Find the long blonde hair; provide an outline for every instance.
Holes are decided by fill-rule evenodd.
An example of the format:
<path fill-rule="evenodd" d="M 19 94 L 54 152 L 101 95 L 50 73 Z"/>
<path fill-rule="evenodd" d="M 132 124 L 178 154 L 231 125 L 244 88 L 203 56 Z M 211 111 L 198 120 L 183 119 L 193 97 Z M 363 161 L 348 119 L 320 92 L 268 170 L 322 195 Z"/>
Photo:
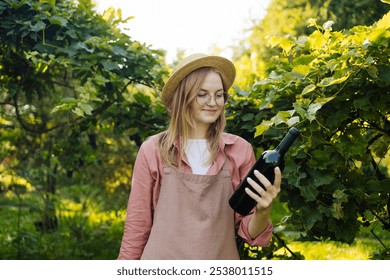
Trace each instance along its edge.
<path fill-rule="evenodd" d="M 215 69 L 211 67 L 204 67 L 193 71 L 183 79 L 175 90 L 168 102 L 167 107 L 171 117 L 168 129 L 160 134 L 158 144 L 164 162 L 171 166 L 180 168 L 180 164 L 183 157 L 188 138 L 189 139 L 191 130 L 196 129 L 196 124 L 194 121 L 193 112 L 190 105 L 195 98 L 208 73 L 211 71 L 218 73 L 223 81 L 221 74 Z M 227 123 L 225 118 L 224 111 L 217 120 L 211 124 L 207 132 L 207 142 L 210 153 L 210 157 L 207 163 L 212 164 L 218 154 L 220 139 Z M 175 141 L 179 141 L 178 149 L 175 148 L 174 143 Z M 223 82 L 224 91 L 227 91 L 226 85 Z"/>

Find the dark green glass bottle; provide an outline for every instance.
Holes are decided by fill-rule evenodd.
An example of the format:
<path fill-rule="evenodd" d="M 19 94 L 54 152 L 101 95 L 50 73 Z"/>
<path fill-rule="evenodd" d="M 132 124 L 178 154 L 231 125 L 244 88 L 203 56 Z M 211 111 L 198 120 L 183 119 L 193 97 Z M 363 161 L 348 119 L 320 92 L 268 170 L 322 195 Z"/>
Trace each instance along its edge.
<path fill-rule="evenodd" d="M 249 184 L 247 181 L 247 177 L 249 177 L 258 183 L 262 187 L 265 189 L 263 185 L 259 181 L 256 177 L 253 172 L 257 170 L 261 173 L 273 184 L 275 178 L 274 169 L 277 165 L 282 171 L 284 167 L 284 156 L 287 151 L 297 138 L 299 134 L 299 130 L 293 126 L 274 150 L 268 150 L 263 152 L 250 171 L 241 182 L 239 186 L 229 200 L 230 206 L 238 213 L 242 215 L 247 215 L 256 206 L 256 201 L 251 198 L 245 191 L 245 188 L 248 188 L 255 192 L 257 192 Z"/>

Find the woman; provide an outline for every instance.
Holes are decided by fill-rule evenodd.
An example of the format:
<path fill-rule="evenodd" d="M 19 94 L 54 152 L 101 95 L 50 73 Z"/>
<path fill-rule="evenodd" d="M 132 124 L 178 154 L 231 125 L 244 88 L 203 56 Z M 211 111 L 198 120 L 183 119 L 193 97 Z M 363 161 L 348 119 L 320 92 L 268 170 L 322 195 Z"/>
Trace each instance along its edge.
<path fill-rule="evenodd" d="M 227 201 L 256 161 L 251 145 L 240 137 L 223 132 L 225 127 L 224 106 L 228 97 L 227 92 L 234 82 L 236 72 L 232 62 L 222 57 L 196 54 L 184 59 L 175 69 L 162 91 L 162 101 L 170 113 L 170 123 L 167 130 L 146 140 L 141 146 L 135 163 L 123 237 L 118 259 L 239 259 L 235 237 L 236 233 L 246 242 L 254 246 L 268 246 L 272 233 L 272 224 L 270 220 L 270 210 L 272 202 L 280 191 L 281 173 L 279 169 L 275 168 L 275 182 L 271 183 L 257 171 L 255 175 L 267 188 L 265 192 L 254 180 L 248 179 L 250 183 L 260 195 L 247 190 L 248 194 L 258 202 L 254 210 L 245 217 L 233 212 Z"/>

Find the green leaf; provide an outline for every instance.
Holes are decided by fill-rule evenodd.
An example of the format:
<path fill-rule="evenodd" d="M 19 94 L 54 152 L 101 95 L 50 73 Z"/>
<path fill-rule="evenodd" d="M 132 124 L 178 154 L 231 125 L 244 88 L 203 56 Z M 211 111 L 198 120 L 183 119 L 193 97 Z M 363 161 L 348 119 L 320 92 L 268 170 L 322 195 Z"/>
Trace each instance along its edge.
<path fill-rule="evenodd" d="M 320 103 L 312 103 L 314 104 L 310 104 L 309 108 L 308 108 L 306 117 L 311 121 L 315 120 L 316 118 L 316 112 L 322 108 L 322 104 Z"/>
<path fill-rule="evenodd" d="M 294 104 L 293 102 L 293 107 L 295 110 L 301 117 L 306 118 L 306 110 L 302 107 L 300 103 L 295 102 Z"/>
<path fill-rule="evenodd" d="M 293 62 L 293 65 L 308 65 L 314 60 L 318 57 L 314 55 L 302 55 L 297 57 L 296 57 Z"/>
<path fill-rule="evenodd" d="M 369 106 L 370 106 L 370 100 L 366 97 L 362 97 L 364 98 L 360 98 L 353 101 L 353 107 L 357 109 L 365 108 Z"/>
<path fill-rule="evenodd" d="M 335 175 L 333 174 L 324 174 L 320 177 L 318 177 L 314 178 L 314 186 L 319 187 L 317 186 L 328 185 L 331 183 L 335 180 Z"/>
<path fill-rule="evenodd" d="M 299 188 L 301 192 L 301 194 L 305 199 L 307 201 L 314 201 L 318 195 L 318 191 L 316 189 L 309 185 L 300 185 Z"/>
<path fill-rule="evenodd" d="M 366 146 L 364 142 L 359 138 L 355 137 L 350 139 L 347 137 L 340 137 L 340 142 L 335 144 L 335 146 L 340 154 L 344 157 L 344 158 L 349 159 L 350 157 L 359 158 L 365 154 L 366 150 Z"/>
<path fill-rule="evenodd" d="M 113 46 L 112 49 L 115 54 L 122 56 L 127 56 L 129 53 L 124 49 L 118 46 Z"/>
<path fill-rule="evenodd" d="M 349 74 L 339 78 L 329 77 L 322 79 L 320 83 L 317 83 L 317 86 L 322 87 L 328 87 L 328 86 L 342 83 L 348 79 L 349 75 Z"/>
<path fill-rule="evenodd" d="M 146 106 L 150 106 L 152 102 L 150 96 L 140 93 L 136 93 L 135 95 L 134 93 L 134 98 L 138 103 L 142 103 L 146 105 Z"/>
<path fill-rule="evenodd" d="M 294 125 L 300 121 L 300 117 L 299 116 L 296 116 L 289 118 L 286 123 L 288 123 L 286 124 L 290 127 Z"/>
<path fill-rule="evenodd" d="M 119 70 L 119 68 L 118 64 L 110 60 L 103 60 L 99 62 L 103 65 L 103 66 L 105 70 L 110 71 L 115 70 Z"/>
<path fill-rule="evenodd" d="M 317 25 L 317 19 L 313 18 L 311 18 L 307 21 L 308 25 L 306 26 L 311 27 L 318 27 L 316 28 L 320 27 Z"/>
<path fill-rule="evenodd" d="M 332 30 L 332 25 L 336 22 L 332 21 L 328 21 L 323 24 L 323 29 L 326 30 Z"/>
<path fill-rule="evenodd" d="M 388 140 L 382 137 L 378 139 L 374 142 L 374 143 L 370 145 L 369 149 L 377 156 L 383 159 L 384 159 L 388 156 L 387 155 L 389 148 L 389 144 Z M 384 164 L 385 166 L 387 165 L 385 164 Z"/>
<path fill-rule="evenodd" d="M 36 32 L 40 31 L 44 29 L 45 29 L 46 25 L 44 22 L 38 22 L 33 26 L 31 27 L 31 31 Z"/>
<path fill-rule="evenodd" d="M 263 121 L 260 125 L 256 126 L 256 131 L 254 136 L 255 138 L 261 135 L 271 127 L 272 127 L 274 123 L 271 121 Z"/>
<path fill-rule="evenodd" d="M 323 98 L 317 98 L 315 101 L 315 103 L 310 104 L 307 110 L 307 113 L 305 114 L 306 118 L 312 121 L 316 119 L 316 115 L 317 111 L 321 109 L 323 105 L 334 99 L 334 95 L 333 97 Z"/>
<path fill-rule="evenodd" d="M 378 72 L 378 78 L 384 81 L 388 84 L 390 84 L 390 66 L 388 65 L 379 65 L 377 66 Z"/>
<path fill-rule="evenodd" d="M 63 98 L 59 101 L 58 105 L 55 106 L 51 111 L 51 113 L 54 113 L 60 111 L 66 111 L 71 109 L 75 107 L 77 103 L 77 101 L 76 99 L 71 97 L 66 97 L 68 98 Z"/>
<path fill-rule="evenodd" d="M 381 45 L 386 47 L 390 44 L 389 43 L 390 32 L 387 27 L 387 29 L 377 29 L 370 33 L 368 38 L 370 42 L 374 45 Z"/>
<path fill-rule="evenodd" d="M 296 78 L 302 79 L 306 77 L 310 72 L 310 66 L 306 65 L 298 65 L 294 67 L 291 72 L 293 76 L 298 77 Z"/>
<path fill-rule="evenodd" d="M 52 24 L 59 25 L 63 27 L 67 25 L 68 21 L 68 20 L 65 19 L 65 18 L 57 16 L 53 16 L 49 18 L 49 22 Z"/>
<path fill-rule="evenodd" d="M 301 180 L 306 178 L 307 176 L 308 175 L 304 172 L 300 172 L 296 170 L 297 168 L 295 164 L 289 164 L 291 165 L 286 164 L 286 166 L 283 172 L 284 176 L 285 174 L 288 181 L 288 182 L 294 186 L 300 186 L 301 184 Z"/>
<path fill-rule="evenodd" d="M 79 49 L 83 49 L 90 53 L 92 53 L 94 50 L 94 48 L 87 47 L 89 46 L 83 42 L 77 42 L 75 45 L 75 47 Z"/>
<path fill-rule="evenodd" d="M 78 116 L 83 117 L 84 117 L 84 111 L 77 107 L 73 109 L 72 112 Z"/>
<path fill-rule="evenodd" d="M 249 113 L 244 115 L 240 118 L 244 121 L 252 121 L 254 119 L 255 115 L 253 113 Z"/>
<path fill-rule="evenodd" d="M 60 101 L 60 103 L 72 104 L 76 104 L 77 103 L 77 99 L 76 99 L 72 97 L 65 97 L 67 98 L 62 98 Z"/>
<path fill-rule="evenodd" d="M 323 162 L 329 160 L 329 153 L 328 155 L 327 151 L 321 150 L 314 150 L 312 153 L 312 155 L 313 159 L 314 159 L 319 162 Z"/>
<path fill-rule="evenodd" d="M 104 85 L 108 82 L 110 81 L 101 75 L 97 74 L 96 74 L 93 79 L 96 84 L 100 85 Z"/>
<path fill-rule="evenodd" d="M 348 195 L 345 194 L 344 190 L 337 189 L 337 191 L 336 189 L 332 196 L 338 201 L 336 202 L 348 202 Z"/>
<path fill-rule="evenodd" d="M 315 90 L 316 88 L 317 87 L 313 84 L 309 84 L 311 85 L 306 86 L 303 90 L 301 94 L 304 95 L 305 95 Z"/>
<path fill-rule="evenodd" d="M 340 202 L 336 202 L 332 204 L 332 213 L 333 217 L 339 220 L 339 219 L 343 219 L 344 217 L 344 213 L 343 208 Z"/>
<path fill-rule="evenodd" d="M 271 48 L 273 48 L 279 45 L 281 40 L 281 39 L 275 36 L 272 36 L 268 38 L 267 43 Z"/>
<path fill-rule="evenodd" d="M 275 124 L 273 125 L 278 125 L 282 123 L 286 123 L 292 116 L 295 112 L 295 110 L 291 110 L 289 111 L 280 111 L 270 120 Z"/>
<path fill-rule="evenodd" d="M 304 205 L 300 210 L 300 214 L 303 220 L 303 225 L 304 223 L 305 230 L 309 230 L 314 226 L 317 221 L 321 221 L 322 219 L 321 211 L 314 209 L 308 205 Z"/>
<path fill-rule="evenodd" d="M 279 45 L 283 50 L 285 53 L 289 53 L 292 48 L 293 48 L 294 44 L 291 40 L 292 39 L 286 38 L 282 38 L 279 43 Z"/>
<path fill-rule="evenodd" d="M 81 103 L 80 102 L 79 107 L 86 115 L 92 115 L 92 113 L 93 107 L 90 105 L 85 103 Z"/>
<path fill-rule="evenodd" d="M 372 45 L 369 39 L 367 38 L 366 38 L 362 45 L 363 49 L 365 49 L 365 50 L 369 48 L 371 45 L 372 47 Z"/>
<path fill-rule="evenodd" d="M 75 106 L 72 104 L 61 104 L 56 106 L 51 110 L 50 114 L 55 113 L 59 111 L 66 111 L 71 109 Z"/>
<path fill-rule="evenodd" d="M 372 65 L 371 65 L 367 68 L 366 69 L 367 73 L 372 77 L 377 79 L 379 78 L 378 75 L 378 68 L 376 66 Z"/>
<path fill-rule="evenodd" d="M 379 20 L 374 26 L 379 29 L 388 29 L 390 20 L 390 14 L 389 12 L 383 16 L 382 19 Z M 383 0 L 386 1 L 389 5 L 390 0 Z"/>
<path fill-rule="evenodd" d="M 318 30 L 316 30 L 309 36 L 308 41 L 310 44 L 311 48 L 316 49 L 320 49 L 326 44 L 328 40 L 326 39 L 325 38 L 323 34 Z"/>

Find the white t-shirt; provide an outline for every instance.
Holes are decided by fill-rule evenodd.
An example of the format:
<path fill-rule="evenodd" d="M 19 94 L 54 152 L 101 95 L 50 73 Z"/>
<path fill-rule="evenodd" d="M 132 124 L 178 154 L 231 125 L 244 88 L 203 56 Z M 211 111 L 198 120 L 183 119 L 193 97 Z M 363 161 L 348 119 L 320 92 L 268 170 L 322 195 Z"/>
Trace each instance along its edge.
<path fill-rule="evenodd" d="M 205 139 L 190 139 L 187 141 L 187 145 L 185 151 L 190 165 L 192 169 L 193 174 L 196 174 L 205 175 L 211 165 L 207 163 L 208 160 L 210 156 L 210 154 L 209 150 L 207 146 L 207 140 Z"/>

